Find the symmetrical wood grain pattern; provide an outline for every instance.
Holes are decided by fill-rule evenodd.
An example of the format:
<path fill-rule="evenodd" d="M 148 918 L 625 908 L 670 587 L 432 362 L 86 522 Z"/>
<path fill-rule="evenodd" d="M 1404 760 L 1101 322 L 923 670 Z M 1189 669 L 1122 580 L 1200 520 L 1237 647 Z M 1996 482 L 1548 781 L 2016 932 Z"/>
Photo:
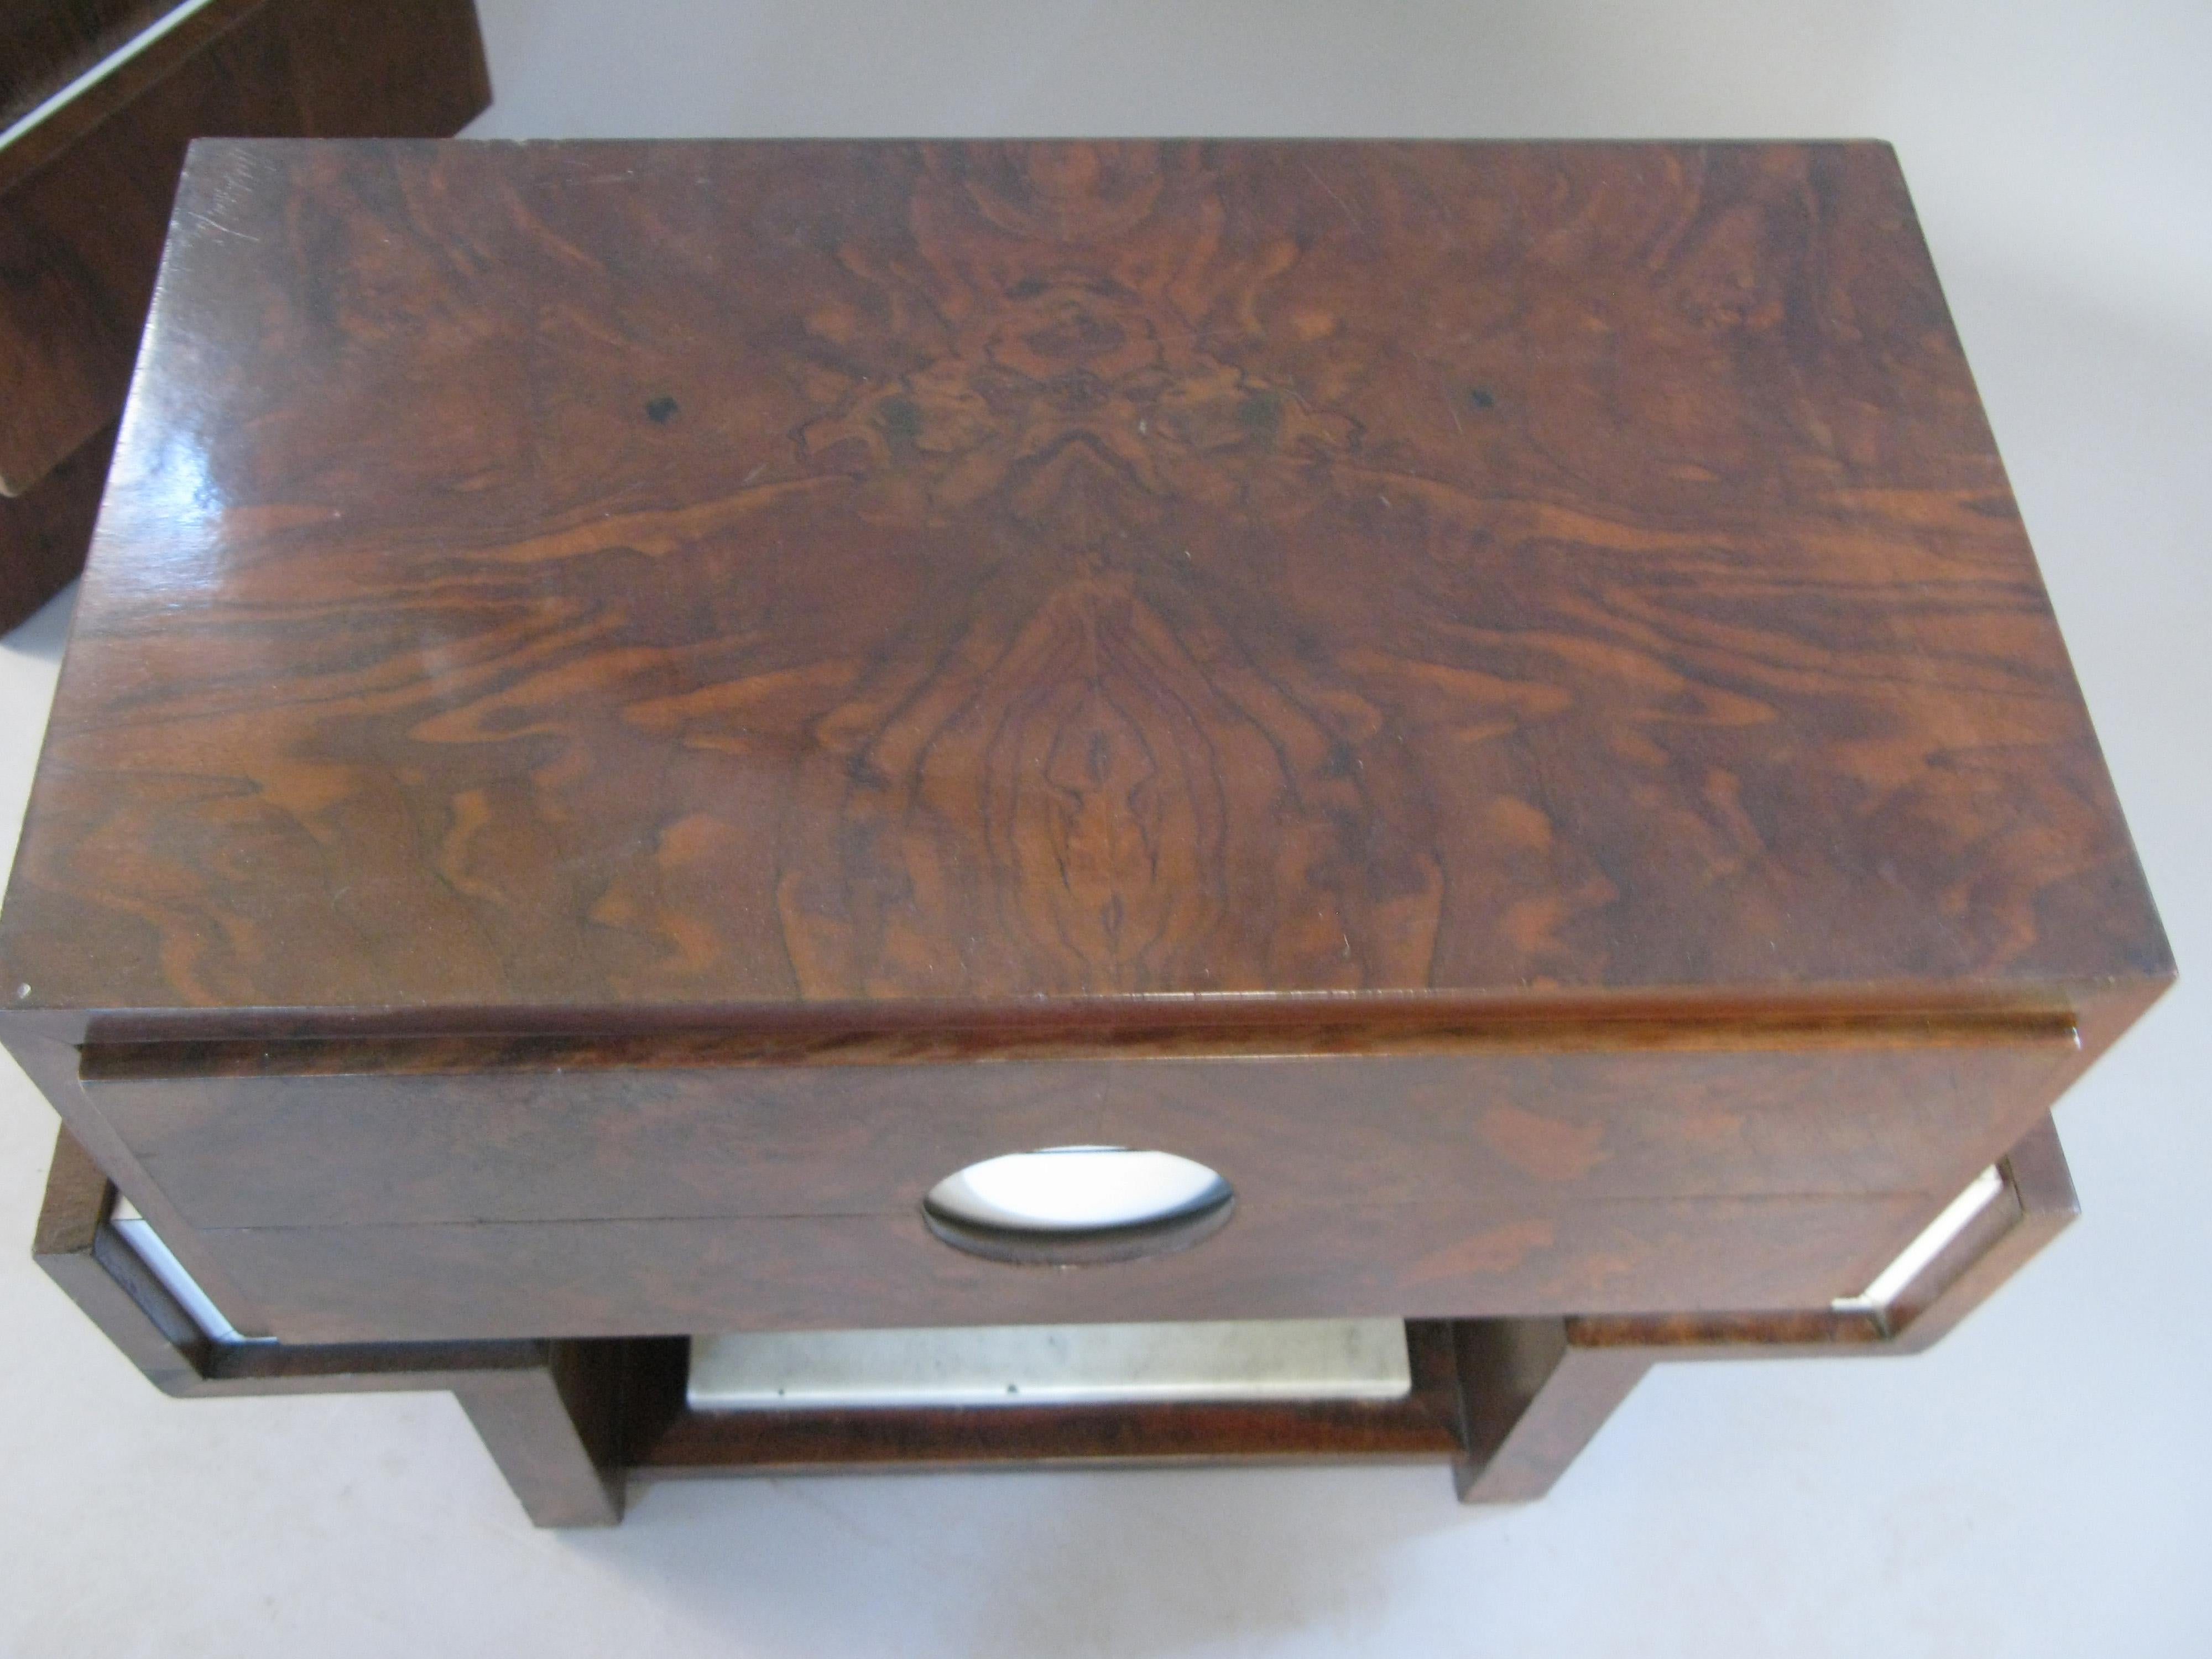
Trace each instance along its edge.
<path fill-rule="evenodd" d="M 1891 155 L 1881 146 L 1066 144 L 234 145 L 197 151 L 0 940 L 22 1008 L 558 1012 L 683 1005 L 741 1025 L 766 1007 L 1073 1005 L 1079 1024 L 1139 997 L 1452 998 L 1522 1003 L 1565 992 L 1725 991 L 1754 1000 L 1885 993 L 1893 1007 L 1960 994 L 2064 1008 L 2063 986 L 2158 980 L 2168 957 Z"/>
<path fill-rule="evenodd" d="M 1113 1408 L 1017 1407 L 697 1413 L 685 1405 L 686 1340 L 296 1346 L 283 1344 L 210 1345 L 103 1224 L 112 1194 L 105 1180 L 64 1131 L 60 1138 L 38 1237 L 40 1262 L 155 1382 L 179 1395 L 445 1388 L 454 1389 L 533 1519 L 542 1525 L 597 1524 L 620 1517 L 624 1472 L 647 1478 L 872 1468 L 1130 1466 L 1201 1462 L 1451 1461 L 1465 1502 L 1519 1502 L 1542 1496 L 1651 1364 L 1674 1359 L 1911 1352 L 1957 1322 L 2073 1218 L 2074 1195 L 2057 1139 L 2045 1120 L 2005 1160 L 2003 1199 L 1923 1271 L 1889 1310 L 1748 1315 L 1693 1321 L 1531 1318 L 1407 1323 L 1413 1388 L 1401 1401 L 1137 1406 Z"/>
<path fill-rule="evenodd" d="M 2172 966 L 1893 157 L 1884 146 L 1148 143 L 213 144 L 193 150 L 0 931 L 0 1036 L 240 1331 L 299 1342 L 588 1338 L 487 1431 L 512 1458 L 554 1423 L 558 1478 L 622 1457 L 769 1464 L 843 1444 L 854 1461 L 1037 1452 L 1036 1424 L 692 1425 L 666 1396 L 672 1333 L 766 1327 L 1382 1314 L 1471 1321 L 1439 1346 L 1462 1396 L 1450 1433 L 1473 1496 L 1535 1491 L 1658 1349 L 1893 1346 L 1891 1322 L 1818 1310 L 1863 1284 L 2160 994 Z M 921 1192 L 975 1157 L 1070 1142 L 1159 1146 L 1212 1164 L 1237 1192 L 1228 1224 L 1181 1254 L 1061 1273 L 977 1260 L 927 1234 Z M 1340 1424 L 1215 1418 L 1070 1426 L 1083 1455 L 1346 1446 Z M 1930 1332 L 2042 1237 L 2014 1193 L 1899 1305 Z"/>

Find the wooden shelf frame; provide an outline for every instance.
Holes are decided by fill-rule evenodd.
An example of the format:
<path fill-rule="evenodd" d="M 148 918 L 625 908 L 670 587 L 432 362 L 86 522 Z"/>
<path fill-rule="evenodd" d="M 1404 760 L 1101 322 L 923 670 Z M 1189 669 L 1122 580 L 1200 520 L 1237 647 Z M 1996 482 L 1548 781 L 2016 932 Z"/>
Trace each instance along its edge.
<path fill-rule="evenodd" d="M 1413 1392 L 1398 1401 L 697 1412 L 684 1404 L 689 1337 L 305 1345 L 209 1340 L 111 1224 L 116 1188 L 67 1129 L 59 1132 L 33 1251 L 39 1264 L 157 1388 L 177 1396 L 446 1390 L 455 1394 L 532 1522 L 545 1527 L 611 1524 L 619 1520 L 629 1481 L 701 1476 L 969 1468 L 1385 1461 L 1448 1462 L 1463 1502 L 1528 1502 L 1547 1492 L 1653 1364 L 1709 1359 L 1893 1355 L 1921 1351 L 1969 1314 L 2074 1218 L 2079 1209 L 2062 1149 L 2046 1117 L 2000 1162 L 2002 1190 L 1884 1307 L 1692 1316 L 1409 1320 Z"/>

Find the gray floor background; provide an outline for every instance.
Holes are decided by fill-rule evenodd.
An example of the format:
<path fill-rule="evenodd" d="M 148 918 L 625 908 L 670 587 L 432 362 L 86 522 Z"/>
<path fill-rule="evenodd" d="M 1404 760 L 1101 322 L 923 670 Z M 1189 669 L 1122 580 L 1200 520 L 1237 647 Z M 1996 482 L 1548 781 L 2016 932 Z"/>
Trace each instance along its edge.
<path fill-rule="evenodd" d="M 157 1396 L 31 1267 L 26 1253 L 52 1119 L 11 1064 L 0 1069 L 0 1653 L 132 1655 L 2199 1655 L 2212 1651 L 2212 1426 L 2208 1426 L 2212 920 L 2212 5 L 2175 5 L 1230 3 L 742 3 L 699 0 L 482 0 L 498 104 L 472 131 L 484 136 L 1133 133 L 1496 136 L 1881 136 L 1897 143 L 2186 977 L 2059 1111 L 2087 1218 L 1947 1344 L 1913 1361 L 1691 1367 L 1649 1380 L 1546 1504 L 1513 1513 L 1458 1510 L 1441 1472 L 1411 1470 L 849 1479 L 658 1488 L 616 1533 L 531 1532 L 451 1401 L 442 1396 L 179 1403 Z M 68 618 L 67 597 L 0 643 L 0 836 L 17 824 Z"/>

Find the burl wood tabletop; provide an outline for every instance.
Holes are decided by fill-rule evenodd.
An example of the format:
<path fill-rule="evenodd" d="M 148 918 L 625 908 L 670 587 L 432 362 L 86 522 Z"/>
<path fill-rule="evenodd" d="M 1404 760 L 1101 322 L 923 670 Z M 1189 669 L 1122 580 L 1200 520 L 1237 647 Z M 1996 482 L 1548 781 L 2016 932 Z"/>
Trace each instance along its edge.
<path fill-rule="evenodd" d="M 1755 1002 L 1886 990 L 1907 1000 L 2164 975 L 2166 949 L 1893 156 L 1878 144 L 215 143 L 192 151 L 0 936 L 15 1008 L 571 1010 L 631 1006 L 1106 1004 L 1195 994 L 1385 994 L 1466 1003 L 1705 991 Z"/>

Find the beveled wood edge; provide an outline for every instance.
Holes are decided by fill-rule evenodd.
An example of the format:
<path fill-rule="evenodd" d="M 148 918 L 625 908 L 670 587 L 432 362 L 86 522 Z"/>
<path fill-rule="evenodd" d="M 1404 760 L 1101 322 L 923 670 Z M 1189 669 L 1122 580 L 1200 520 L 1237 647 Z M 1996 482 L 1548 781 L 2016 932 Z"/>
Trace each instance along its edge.
<path fill-rule="evenodd" d="M 1408 1320 L 1413 1388 L 1405 1400 L 1119 1407 L 696 1413 L 684 1403 L 688 1337 L 315 1345 L 210 1342 L 107 1223 L 115 1190 L 66 1127 L 60 1128 L 33 1249 L 39 1264 L 155 1385 L 177 1396 L 439 1389 L 453 1391 L 533 1521 L 545 1527 L 609 1523 L 620 1519 L 626 1478 L 1026 1467 L 1107 1468 L 1213 1463 L 1449 1461 L 1462 1502 L 1511 1503 L 1541 1498 L 1653 1364 L 1682 1360 L 1901 1354 L 1923 1350 L 1983 1302 L 2079 1212 L 2057 1133 L 2045 1117 L 1999 1164 L 2003 1189 L 1886 1308 L 1700 1316 Z"/>
<path fill-rule="evenodd" d="M 1998 1166 L 2007 1190 L 1978 1220 L 1982 1225 L 1966 1230 L 1890 1307 L 1894 1343 L 1899 1352 L 1920 1352 L 1940 1340 L 2080 1216 L 2079 1199 L 2055 1127 L 2046 1115 L 2014 1145 Z"/>
<path fill-rule="evenodd" d="M 45 1002 L 39 994 L 0 1004 L 0 1038 L 21 1032 L 74 1045 L 368 1040 L 549 1040 L 769 1038 L 798 1043 L 947 1032 L 1034 1037 L 1223 1028 L 1277 1030 L 1297 1026 L 1451 1028 L 1528 1020 L 1554 1025 L 1629 1022 L 1735 1029 L 1774 1021 L 1806 1026 L 1834 1021 L 1972 1025 L 2025 1020 L 2033 1030 L 2118 999 L 2130 1023 L 2175 981 L 2171 967 L 2116 978 L 2044 977 L 2016 983 L 1909 981 L 1765 985 L 1662 984 L 1548 988 L 1468 988 L 1121 994 L 1022 998 L 769 999 L 688 1003 L 496 1003 L 425 1006 L 213 1005 L 126 1007 Z M 9 956 L 0 967 L 21 971 L 34 965 Z"/>
<path fill-rule="evenodd" d="M 1500 1053 L 1820 1051 L 1956 1047 L 2080 1048 L 2080 1027 L 2071 1010 L 2022 1007 L 1938 1010 L 1724 1008 L 1615 1012 L 1588 1007 L 1483 1010 L 1381 1002 L 1361 1008 L 1286 997 L 1253 1010 L 1188 1005 L 1173 1010 L 1104 1010 L 1087 1020 L 1011 1011 L 1002 1019 L 967 1011 L 939 1011 L 927 1024 L 872 1012 L 848 1026 L 824 1010 L 770 1011 L 732 1018 L 737 1029 L 674 1028 L 625 1033 L 507 1036 L 474 1034 L 85 1041 L 79 1051 L 79 1079 L 88 1084 L 209 1078 L 451 1074 L 521 1071 L 946 1064 L 1018 1060 L 1446 1055 Z"/>

